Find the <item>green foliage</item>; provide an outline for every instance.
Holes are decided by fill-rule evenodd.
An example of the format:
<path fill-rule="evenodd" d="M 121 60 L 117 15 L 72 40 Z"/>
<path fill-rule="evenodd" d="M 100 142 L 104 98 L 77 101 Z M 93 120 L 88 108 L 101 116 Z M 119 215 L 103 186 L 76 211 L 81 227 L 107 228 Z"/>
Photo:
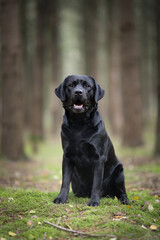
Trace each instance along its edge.
<path fill-rule="evenodd" d="M 121 205 L 119 201 L 116 199 L 105 198 L 101 199 L 101 206 L 97 207 L 88 207 L 87 204 L 90 199 L 82 198 L 77 198 L 70 192 L 68 203 L 63 205 L 56 205 L 51 202 L 56 197 L 58 193 L 47 193 L 29 190 L 15 189 L 8 188 L 4 189 L 0 188 L 0 211 L 1 215 L 0 220 L 0 239 L 4 238 L 9 239 L 9 233 L 14 233 L 17 235 L 13 239 L 44 239 L 45 236 L 48 239 L 75 239 L 75 234 L 65 232 L 43 223 L 44 220 L 54 223 L 66 228 L 83 231 L 84 232 L 93 234 L 108 234 L 115 235 L 117 239 L 147 239 L 160 239 L 160 206 L 158 196 L 150 196 L 149 191 L 141 191 L 129 192 L 130 205 L 128 206 Z M 156 226 L 156 230 L 151 229 L 152 225 Z M 77 236 L 76 239 L 81 239 L 81 236 Z M 93 238 L 85 237 L 91 239 Z"/>

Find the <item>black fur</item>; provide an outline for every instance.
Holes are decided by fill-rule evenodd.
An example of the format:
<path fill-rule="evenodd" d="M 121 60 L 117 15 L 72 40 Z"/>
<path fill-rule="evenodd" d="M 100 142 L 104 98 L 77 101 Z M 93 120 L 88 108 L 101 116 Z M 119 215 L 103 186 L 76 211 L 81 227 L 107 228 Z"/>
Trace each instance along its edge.
<path fill-rule="evenodd" d="M 61 99 L 65 112 L 61 130 L 62 144 L 64 153 L 63 158 L 62 174 L 63 176 L 61 190 L 58 196 L 54 201 L 54 203 L 65 203 L 67 202 L 70 183 L 72 184 L 72 190 L 77 197 L 90 197 L 90 201 L 88 205 L 93 206 L 100 205 L 100 197 L 116 197 L 124 204 L 128 204 L 128 199 L 126 193 L 124 180 L 123 167 L 117 158 L 111 141 L 105 129 L 105 127 L 101 117 L 97 109 L 97 103 L 104 95 L 104 91 L 92 77 L 83 75 L 72 75 L 67 77 L 61 85 L 57 88 L 55 90 L 56 95 Z"/>

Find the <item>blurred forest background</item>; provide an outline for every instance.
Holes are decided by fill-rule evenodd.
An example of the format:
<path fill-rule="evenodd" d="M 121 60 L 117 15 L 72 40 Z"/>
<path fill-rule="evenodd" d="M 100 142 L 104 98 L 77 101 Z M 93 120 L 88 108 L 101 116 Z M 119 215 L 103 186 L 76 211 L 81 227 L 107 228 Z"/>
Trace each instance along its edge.
<path fill-rule="evenodd" d="M 105 90 L 106 94 L 99 104 L 99 109 L 102 115 L 109 133 L 120 139 L 122 146 L 135 147 L 145 145 L 145 132 L 148 131 L 153 137 L 148 134 L 147 140 L 153 147 L 153 154 L 160 155 L 160 0 L 71 0 L 0 0 L 0 151 L 2 155 L 12 160 L 18 160 L 23 158 L 26 141 L 31 141 L 36 152 L 39 140 L 44 140 L 50 137 L 57 139 L 60 134 L 60 127 L 63 111 L 59 100 L 54 93 L 54 88 L 60 84 L 68 74 L 84 74 L 93 76 Z"/>

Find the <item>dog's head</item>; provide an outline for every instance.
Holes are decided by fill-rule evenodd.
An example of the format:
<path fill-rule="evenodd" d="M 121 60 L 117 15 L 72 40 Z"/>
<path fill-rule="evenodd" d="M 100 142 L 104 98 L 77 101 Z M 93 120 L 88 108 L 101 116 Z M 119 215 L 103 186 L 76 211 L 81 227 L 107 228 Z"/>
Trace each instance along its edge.
<path fill-rule="evenodd" d="M 82 113 L 87 112 L 89 108 L 99 101 L 104 95 L 104 91 L 95 80 L 94 78 L 89 76 L 83 75 L 72 75 L 67 77 L 64 81 L 59 87 L 55 89 L 55 93 L 61 100 L 63 102 L 64 108 L 75 113 Z"/>

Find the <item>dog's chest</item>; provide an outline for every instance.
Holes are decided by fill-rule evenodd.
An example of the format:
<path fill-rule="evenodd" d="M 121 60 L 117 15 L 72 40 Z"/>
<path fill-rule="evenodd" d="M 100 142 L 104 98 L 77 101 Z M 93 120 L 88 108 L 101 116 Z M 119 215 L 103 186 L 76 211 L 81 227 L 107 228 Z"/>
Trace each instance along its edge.
<path fill-rule="evenodd" d="M 71 160 L 76 166 L 81 167 L 90 167 L 88 166 L 93 165 L 93 162 L 98 160 L 99 158 L 97 151 L 95 147 L 92 143 L 84 142 L 85 141 L 77 142 L 73 144 L 70 143 L 66 149 L 66 156 L 71 159 Z"/>
<path fill-rule="evenodd" d="M 67 131 L 63 131 L 62 138 L 62 142 L 65 156 L 74 162 L 74 164 L 78 166 L 79 167 L 88 167 L 91 165 L 93 165 L 93 162 L 98 160 L 99 159 L 99 155 L 97 151 L 96 147 L 92 142 L 91 137 L 92 139 L 92 131 L 91 133 L 90 129 L 83 129 L 75 131 L 75 129 L 73 132 L 73 129 L 67 129 Z"/>

